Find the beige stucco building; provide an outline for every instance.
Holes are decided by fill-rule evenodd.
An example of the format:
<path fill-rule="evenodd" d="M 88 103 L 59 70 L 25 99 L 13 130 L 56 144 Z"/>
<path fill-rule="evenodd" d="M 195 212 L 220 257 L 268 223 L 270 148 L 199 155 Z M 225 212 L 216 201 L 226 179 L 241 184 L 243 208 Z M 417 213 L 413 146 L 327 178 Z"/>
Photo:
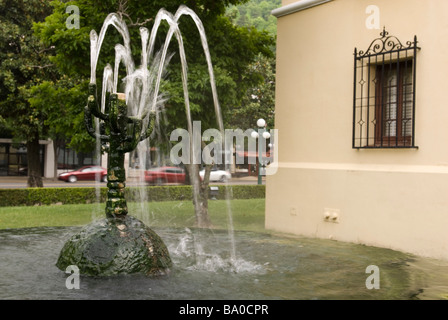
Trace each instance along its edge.
<path fill-rule="evenodd" d="M 278 132 L 278 171 L 266 177 L 266 225 L 268 229 L 308 236 L 390 248 L 423 256 L 448 260 L 448 78 L 448 0 L 283 0 L 282 7 L 272 13 L 278 18 L 276 102 L 276 128 Z"/>

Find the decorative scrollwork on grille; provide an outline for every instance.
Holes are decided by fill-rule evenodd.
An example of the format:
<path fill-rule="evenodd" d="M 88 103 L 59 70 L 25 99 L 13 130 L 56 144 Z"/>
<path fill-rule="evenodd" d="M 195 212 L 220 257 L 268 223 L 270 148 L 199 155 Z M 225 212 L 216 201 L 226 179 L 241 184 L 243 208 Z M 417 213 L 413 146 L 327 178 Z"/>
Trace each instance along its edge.
<path fill-rule="evenodd" d="M 409 49 L 416 45 L 416 41 L 407 41 L 405 46 L 396 36 L 389 36 L 389 32 L 386 31 L 385 26 L 380 34 L 381 37 L 376 39 L 372 41 L 368 48 L 365 52 L 360 50 L 357 55 L 358 58 L 362 58 L 369 55 L 381 54 L 383 53 L 396 51 L 398 50 Z"/>

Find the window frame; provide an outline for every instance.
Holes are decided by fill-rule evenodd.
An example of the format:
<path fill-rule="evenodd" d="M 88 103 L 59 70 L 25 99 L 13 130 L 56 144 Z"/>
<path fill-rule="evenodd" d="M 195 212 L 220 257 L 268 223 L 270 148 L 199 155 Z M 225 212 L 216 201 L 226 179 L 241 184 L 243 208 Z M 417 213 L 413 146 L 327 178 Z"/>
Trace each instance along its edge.
<path fill-rule="evenodd" d="M 408 83 L 404 83 L 406 75 L 405 73 L 411 68 L 411 78 L 414 72 L 411 58 L 406 60 L 397 62 L 385 65 L 376 65 L 376 75 L 380 80 L 376 83 L 375 94 L 375 117 L 377 120 L 377 125 L 375 129 L 374 145 L 377 147 L 381 147 L 393 145 L 403 147 L 412 145 L 412 135 L 414 130 L 412 130 L 412 123 L 410 133 L 403 129 L 403 121 L 409 121 L 413 122 L 414 116 L 413 112 L 411 111 L 411 119 L 404 119 L 403 115 L 406 114 L 405 99 L 404 95 L 406 91 L 404 87 L 410 84 Z M 388 120 L 395 122 L 395 135 L 389 135 L 385 134 L 385 121 L 384 117 L 387 112 L 386 109 L 387 104 L 393 103 L 389 101 L 384 102 L 385 96 L 384 89 L 393 88 L 391 87 L 396 87 L 396 109 L 395 120 Z M 385 83 L 389 81 L 387 73 L 397 75 L 396 80 L 396 85 L 387 86 Z M 410 82 L 411 87 L 414 82 Z"/>
<path fill-rule="evenodd" d="M 354 54 L 354 80 L 353 103 L 353 125 L 352 148 L 356 149 L 373 148 L 418 148 L 415 143 L 416 72 L 417 60 L 417 53 L 420 49 L 417 45 L 417 37 L 414 35 L 414 41 L 408 41 L 404 46 L 396 36 L 390 36 L 384 28 L 380 38 L 374 39 L 366 51 L 359 51 L 355 47 Z M 395 102 L 390 101 L 386 103 L 383 91 L 394 86 L 384 85 L 389 76 L 397 73 Z M 385 122 L 383 118 L 387 105 L 391 106 L 392 102 L 396 104 L 396 111 L 395 119 L 389 119 Z M 387 121 L 390 125 L 394 124 L 395 135 L 389 135 L 384 132 Z M 405 72 L 410 72 L 410 81 L 403 84 L 403 78 Z M 404 122 L 407 127 L 402 127 Z"/>

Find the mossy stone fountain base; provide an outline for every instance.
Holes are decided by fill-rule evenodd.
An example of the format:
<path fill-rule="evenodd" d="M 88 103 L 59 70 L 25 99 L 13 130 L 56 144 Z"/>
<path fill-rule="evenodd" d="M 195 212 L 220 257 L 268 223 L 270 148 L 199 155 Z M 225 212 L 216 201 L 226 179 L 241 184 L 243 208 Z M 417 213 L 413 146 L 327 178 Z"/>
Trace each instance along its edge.
<path fill-rule="evenodd" d="M 148 275 L 162 275 L 167 273 L 172 264 L 168 250 L 159 236 L 142 222 L 134 217 L 128 215 L 118 218 L 107 218 L 96 221 L 86 226 L 78 233 L 74 235 L 67 241 L 62 249 L 56 264 L 59 269 L 64 270 L 71 265 L 75 265 L 79 268 L 80 274 L 96 276 L 109 276 L 119 274 L 141 273 Z"/>
<path fill-rule="evenodd" d="M 92 137 L 100 139 L 103 149 L 108 153 L 107 198 L 105 211 L 106 218 L 89 224 L 67 241 L 61 251 L 56 266 L 63 271 L 69 266 L 74 265 L 79 269 L 80 274 L 96 276 L 108 276 L 122 274 L 142 273 L 148 275 L 155 275 L 166 274 L 172 264 L 168 250 L 161 238 L 141 221 L 129 215 L 125 197 L 126 175 L 124 164 L 125 153 L 132 151 L 140 141 L 145 140 L 153 127 L 154 114 L 151 114 L 147 127 L 142 132 L 142 125 L 143 119 L 138 119 L 127 116 L 127 107 L 124 95 L 115 93 L 111 94 L 107 100 L 109 114 L 101 114 L 96 93 L 96 84 L 90 83 L 89 90 L 88 104 L 85 108 L 85 122 L 87 130 Z M 93 126 L 93 116 L 101 119 L 99 135 Z"/>

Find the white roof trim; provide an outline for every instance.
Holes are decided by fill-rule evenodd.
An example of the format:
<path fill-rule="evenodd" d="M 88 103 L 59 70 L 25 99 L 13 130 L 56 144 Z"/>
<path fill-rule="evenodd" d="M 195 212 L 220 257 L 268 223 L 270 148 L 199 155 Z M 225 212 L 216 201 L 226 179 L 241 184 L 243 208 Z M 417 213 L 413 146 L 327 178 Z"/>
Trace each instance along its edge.
<path fill-rule="evenodd" d="M 334 1 L 332 0 L 301 0 L 285 6 L 279 8 L 272 11 L 271 14 L 278 18 L 287 15 L 313 7 L 327 2 Z"/>

